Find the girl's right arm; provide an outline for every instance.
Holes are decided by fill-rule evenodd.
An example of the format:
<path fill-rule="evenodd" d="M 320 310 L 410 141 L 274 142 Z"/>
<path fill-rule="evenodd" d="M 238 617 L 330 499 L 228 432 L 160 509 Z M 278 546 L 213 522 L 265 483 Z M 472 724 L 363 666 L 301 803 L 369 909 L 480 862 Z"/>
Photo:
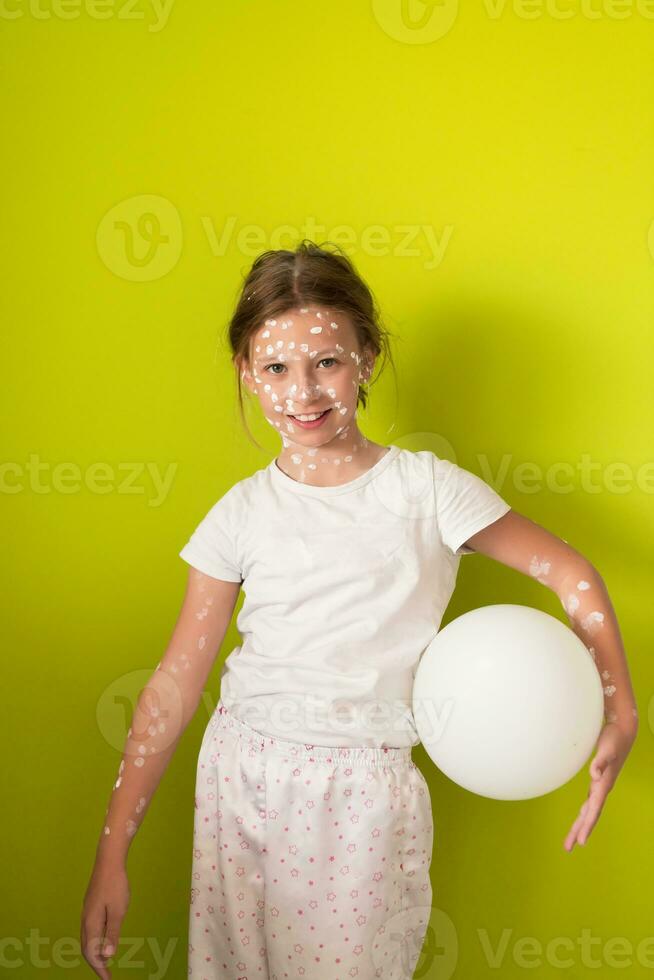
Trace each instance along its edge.
<path fill-rule="evenodd" d="M 126 864 L 129 847 L 145 815 L 153 795 L 186 727 L 197 709 L 204 687 L 229 625 L 241 584 L 216 579 L 191 567 L 181 611 L 165 653 L 138 698 L 96 853 L 94 868 L 84 899 L 82 914 L 81 943 L 84 957 L 98 975 L 105 980 L 111 976 L 106 965 L 107 960 L 116 950 L 120 925 L 130 903 Z"/>

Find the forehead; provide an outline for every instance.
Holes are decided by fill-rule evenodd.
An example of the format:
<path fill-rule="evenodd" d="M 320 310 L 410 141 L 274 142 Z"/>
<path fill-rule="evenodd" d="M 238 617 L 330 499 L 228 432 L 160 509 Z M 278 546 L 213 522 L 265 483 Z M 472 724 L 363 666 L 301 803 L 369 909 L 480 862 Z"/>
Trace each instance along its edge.
<path fill-rule="evenodd" d="M 275 351 L 292 352 L 299 356 L 304 353 L 308 356 L 311 350 L 322 349 L 338 345 L 348 352 L 358 348 L 356 333 L 348 314 L 331 310 L 327 307 L 310 305 L 290 309 L 281 314 L 267 319 L 251 336 L 251 349 L 255 358 L 260 358 L 271 354 L 270 347 Z M 306 351 L 300 345 L 308 347 Z M 293 345 L 289 350 L 289 344 Z"/>

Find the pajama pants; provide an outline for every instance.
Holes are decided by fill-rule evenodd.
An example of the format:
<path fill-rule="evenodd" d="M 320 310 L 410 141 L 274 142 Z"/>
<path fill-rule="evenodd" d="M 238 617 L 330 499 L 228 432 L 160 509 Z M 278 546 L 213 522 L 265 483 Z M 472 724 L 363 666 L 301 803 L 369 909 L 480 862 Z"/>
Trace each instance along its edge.
<path fill-rule="evenodd" d="M 272 738 L 241 722 L 219 701 L 207 727 L 198 757 L 189 924 L 188 974 L 195 980 L 353 980 L 412 980 L 429 921 L 432 897 L 429 873 L 433 840 L 433 819 L 428 785 L 411 758 L 411 748 L 325 747 Z"/>

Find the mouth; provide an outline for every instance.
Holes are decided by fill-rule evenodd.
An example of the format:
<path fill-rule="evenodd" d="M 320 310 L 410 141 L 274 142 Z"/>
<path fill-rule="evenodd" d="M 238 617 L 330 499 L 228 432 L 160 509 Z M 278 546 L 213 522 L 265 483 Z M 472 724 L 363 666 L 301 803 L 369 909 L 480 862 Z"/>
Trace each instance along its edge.
<path fill-rule="evenodd" d="M 318 427 L 325 422 L 324 421 L 331 411 L 331 408 L 319 413 L 311 413 L 287 416 L 302 428 L 312 429 Z"/>

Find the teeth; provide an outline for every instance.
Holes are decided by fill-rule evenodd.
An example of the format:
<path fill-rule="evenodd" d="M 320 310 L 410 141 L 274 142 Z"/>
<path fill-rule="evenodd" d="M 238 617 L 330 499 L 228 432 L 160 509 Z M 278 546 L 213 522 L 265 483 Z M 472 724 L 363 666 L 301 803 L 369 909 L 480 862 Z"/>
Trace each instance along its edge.
<path fill-rule="evenodd" d="M 294 415 L 293 417 L 301 421 L 311 421 L 316 419 L 325 413 L 324 412 L 321 412 L 308 415 Z"/>

